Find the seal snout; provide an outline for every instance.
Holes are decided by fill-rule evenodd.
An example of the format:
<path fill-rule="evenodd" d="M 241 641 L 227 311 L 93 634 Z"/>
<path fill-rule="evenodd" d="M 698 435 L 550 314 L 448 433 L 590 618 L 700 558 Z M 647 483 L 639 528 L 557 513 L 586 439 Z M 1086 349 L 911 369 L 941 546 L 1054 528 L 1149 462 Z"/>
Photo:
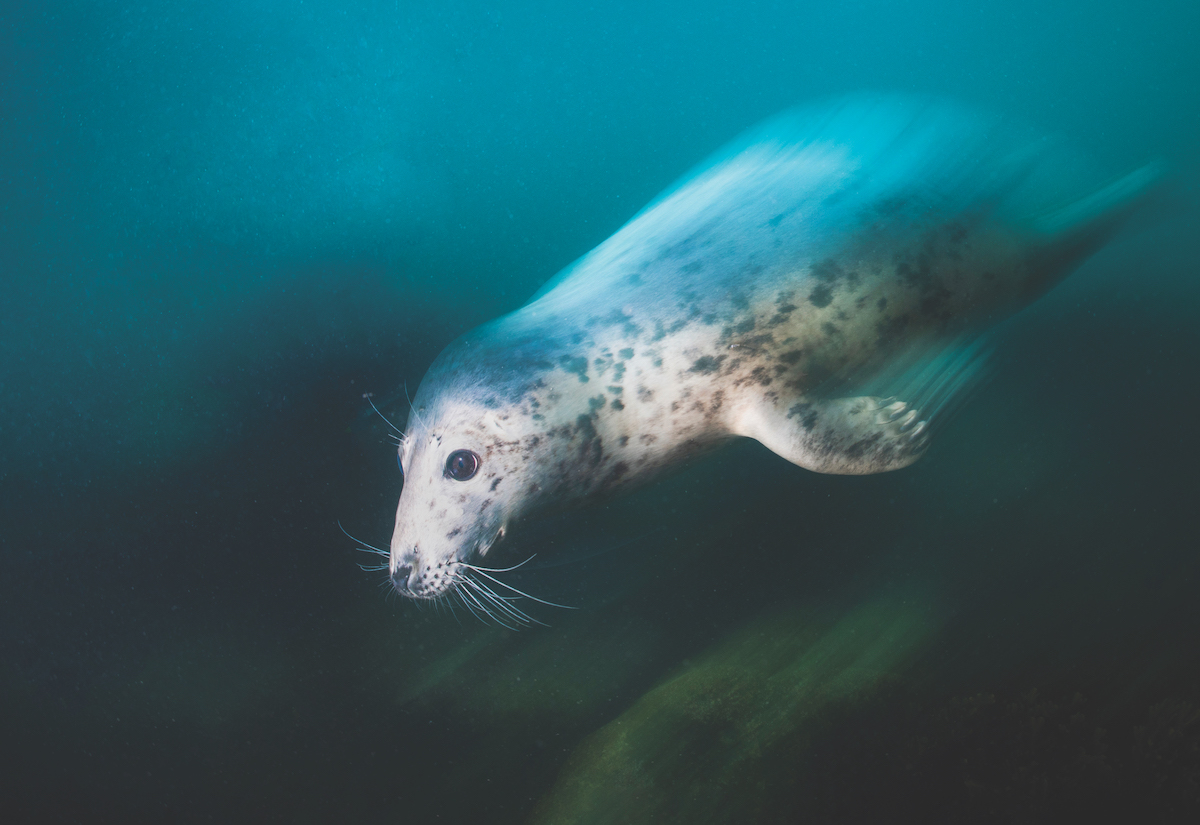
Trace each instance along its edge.
<path fill-rule="evenodd" d="M 409 587 L 409 580 L 412 573 L 412 568 L 410 565 L 400 564 L 391 572 L 390 577 L 392 583 L 395 589 L 402 595 L 411 597 L 413 594 Z"/>
<path fill-rule="evenodd" d="M 408 552 L 397 557 L 389 577 L 393 586 L 398 593 L 405 597 L 429 600 L 442 596 L 453 584 L 452 563 L 444 561 L 435 562 L 414 552 Z"/>

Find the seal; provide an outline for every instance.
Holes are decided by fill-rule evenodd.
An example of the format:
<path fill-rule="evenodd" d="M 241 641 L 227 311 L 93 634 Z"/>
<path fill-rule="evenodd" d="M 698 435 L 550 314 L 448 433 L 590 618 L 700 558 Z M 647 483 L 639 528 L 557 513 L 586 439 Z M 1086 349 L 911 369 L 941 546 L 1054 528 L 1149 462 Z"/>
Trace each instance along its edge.
<path fill-rule="evenodd" d="M 404 475 L 388 566 L 393 585 L 402 595 L 427 600 L 455 595 L 473 612 L 521 622 L 512 590 L 479 561 L 513 524 L 541 510 L 577 504 L 631 487 L 735 438 L 753 438 L 792 463 L 821 473 L 866 474 L 905 468 L 927 449 L 931 423 L 961 392 L 977 363 L 973 342 L 990 326 L 1035 299 L 1101 245 L 1144 197 L 1158 173 L 1150 166 L 1103 184 L 1062 170 L 1074 164 L 1059 145 L 1000 119 L 932 100 L 862 96 L 784 113 L 723 150 L 645 208 L 616 234 L 554 278 L 521 309 L 459 337 L 436 359 L 419 387 L 398 454 Z M 863 390 L 874 382 L 901 388 L 889 398 Z"/>

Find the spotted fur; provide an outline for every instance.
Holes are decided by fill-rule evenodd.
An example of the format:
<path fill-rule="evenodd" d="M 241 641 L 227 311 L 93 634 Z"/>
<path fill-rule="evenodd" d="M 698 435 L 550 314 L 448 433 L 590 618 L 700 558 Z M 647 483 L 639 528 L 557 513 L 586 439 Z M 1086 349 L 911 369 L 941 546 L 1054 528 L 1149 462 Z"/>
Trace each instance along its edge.
<path fill-rule="evenodd" d="M 802 466 L 829 472 L 877 472 L 907 465 L 924 449 L 923 425 L 905 403 L 840 395 L 860 377 L 886 366 L 919 344 L 984 327 L 1033 299 L 1102 242 L 1145 181 L 1112 191 L 1101 208 L 1046 231 L 1044 193 L 1052 188 L 1046 169 L 1054 165 L 1042 145 L 997 121 L 921 100 L 854 99 L 818 110 L 791 114 L 746 138 L 654 204 L 549 285 L 526 306 L 457 340 L 436 360 L 418 391 L 401 456 L 406 478 L 391 546 L 390 574 L 401 593 L 426 600 L 449 592 L 513 522 L 539 510 L 607 496 L 738 436 L 754 437 Z M 479 474 L 465 483 L 448 477 L 443 470 L 449 453 L 469 449 L 482 458 Z"/>

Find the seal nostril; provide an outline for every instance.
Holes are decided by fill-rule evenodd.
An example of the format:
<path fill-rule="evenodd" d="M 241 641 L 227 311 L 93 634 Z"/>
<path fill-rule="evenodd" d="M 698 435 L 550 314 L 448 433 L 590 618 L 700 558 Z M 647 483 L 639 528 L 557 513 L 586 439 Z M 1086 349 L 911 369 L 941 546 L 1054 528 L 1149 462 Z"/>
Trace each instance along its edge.
<path fill-rule="evenodd" d="M 391 575 L 391 579 L 394 587 L 402 593 L 406 594 L 410 592 L 408 586 L 408 581 L 412 570 L 411 566 L 406 566 L 402 565 L 397 567 Z"/>

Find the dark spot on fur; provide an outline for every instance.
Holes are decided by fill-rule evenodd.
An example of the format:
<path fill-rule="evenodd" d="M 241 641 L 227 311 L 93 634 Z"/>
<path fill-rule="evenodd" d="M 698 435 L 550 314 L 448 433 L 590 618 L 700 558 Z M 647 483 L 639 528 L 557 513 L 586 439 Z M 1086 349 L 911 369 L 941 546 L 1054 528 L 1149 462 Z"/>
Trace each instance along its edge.
<path fill-rule="evenodd" d="M 792 365 L 799 361 L 803 357 L 804 353 L 803 350 L 792 350 L 779 355 L 779 360 L 787 364 Z"/>
<path fill-rule="evenodd" d="M 739 353 L 756 354 L 775 343 L 774 335 L 767 333 L 762 335 L 749 336 L 738 339 L 737 343 L 731 346 Z M 728 365 L 730 368 L 734 365 Z"/>
<path fill-rule="evenodd" d="M 765 386 L 770 385 L 772 378 L 767 368 L 763 366 L 759 366 L 752 371 L 751 376 L 758 384 Z"/>
<path fill-rule="evenodd" d="M 833 296 L 832 290 L 825 284 L 818 284 L 810 293 L 808 297 L 809 302 L 814 306 L 818 308 L 822 308 L 826 307 L 832 302 Z"/>
<path fill-rule="evenodd" d="M 587 374 L 588 370 L 588 362 L 586 358 L 581 357 L 561 356 L 560 363 L 563 369 L 568 372 L 577 374 L 581 383 L 587 382 L 589 379 Z"/>
<path fill-rule="evenodd" d="M 652 399 L 654 394 L 652 390 L 650 390 L 643 386 L 637 388 L 637 394 L 638 400 L 644 403 L 648 402 Z"/>
<path fill-rule="evenodd" d="M 778 326 L 786 322 L 790 316 L 798 307 L 790 302 L 785 301 L 778 303 L 776 314 L 768 321 L 768 325 L 772 327 Z"/>
<path fill-rule="evenodd" d="M 744 320 L 736 324 L 727 330 L 729 333 L 734 334 L 743 335 L 753 331 L 755 328 L 755 321 L 753 317 L 749 317 Z"/>
<path fill-rule="evenodd" d="M 869 437 L 856 442 L 845 448 L 844 452 L 846 456 L 852 459 L 856 459 L 860 458 L 864 455 L 879 442 L 882 437 L 882 433 L 877 432 Z"/>
<path fill-rule="evenodd" d="M 880 297 L 876 304 L 877 308 L 881 311 L 885 310 L 888 304 L 888 301 L 886 297 Z"/>
<path fill-rule="evenodd" d="M 600 463 L 603 457 L 602 442 L 600 437 L 596 430 L 590 415 L 582 414 L 576 418 L 576 432 L 580 439 L 579 453 L 580 459 L 594 466 Z"/>
<path fill-rule="evenodd" d="M 816 425 L 819 419 L 819 412 L 813 404 L 804 402 L 793 405 L 787 413 L 788 420 L 799 416 L 801 425 L 807 432 L 812 432 Z"/>
<path fill-rule="evenodd" d="M 497 487 L 502 480 L 502 477 L 496 477 L 493 481 L 489 488 L 490 491 L 495 491 Z"/>
<path fill-rule="evenodd" d="M 627 338 L 635 338 L 641 333 L 641 327 L 634 323 L 628 314 L 619 309 L 615 309 L 602 319 L 590 319 L 587 325 L 592 326 L 598 324 L 602 324 L 607 327 L 621 326 L 623 335 Z"/>
<path fill-rule="evenodd" d="M 617 486 L 622 478 L 629 472 L 629 465 L 623 461 L 619 461 L 606 473 L 599 485 L 599 489 L 603 490 Z"/>
<path fill-rule="evenodd" d="M 826 322 L 822 323 L 821 330 L 830 336 L 835 336 L 840 334 L 840 329 L 831 322 Z"/>
<path fill-rule="evenodd" d="M 721 363 L 726 357 L 722 355 L 717 357 L 709 356 L 704 356 L 696 360 L 688 371 L 703 374 L 710 374 L 716 372 L 719 368 Z"/>
<path fill-rule="evenodd" d="M 595 397 L 589 398 L 589 408 L 592 413 L 604 407 L 607 398 L 603 395 L 599 395 Z"/>
<path fill-rule="evenodd" d="M 634 350 L 630 348 L 623 348 L 618 352 L 618 356 L 622 359 L 626 360 L 631 359 L 634 355 Z"/>
<path fill-rule="evenodd" d="M 611 407 L 619 412 L 625 408 L 623 404 L 620 399 L 614 399 L 611 403 Z"/>
<path fill-rule="evenodd" d="M 619 446 L 624 447 L 628 444 L 629 436 L 625 435 L 621 435 L 619 439 Z"/>

